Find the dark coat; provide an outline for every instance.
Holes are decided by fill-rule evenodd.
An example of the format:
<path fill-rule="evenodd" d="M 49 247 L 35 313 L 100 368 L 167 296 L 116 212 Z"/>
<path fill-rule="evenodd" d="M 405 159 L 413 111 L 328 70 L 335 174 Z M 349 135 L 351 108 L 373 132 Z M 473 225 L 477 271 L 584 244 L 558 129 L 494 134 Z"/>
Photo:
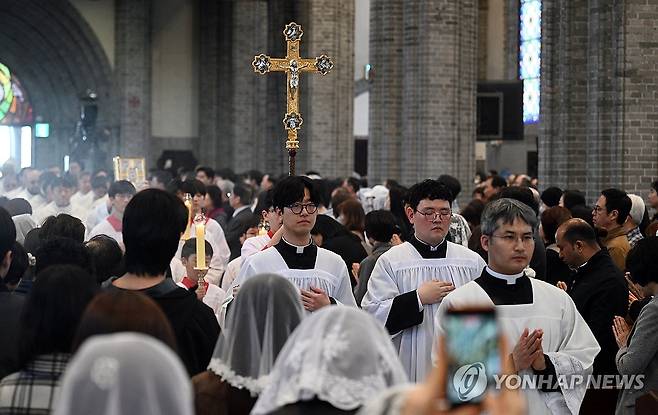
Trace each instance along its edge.
<path fill-rule="evenodd" d="M 4 283 L 0 282 L 0 324 L 2 328 L 0 331 L 0 379 L 18 370 L 18 335 L 20 327 L 20 317 L 25 299 L 25 296 L 16 294 L 9 292 Z"/>
<path fill-rule="evenodd" d="M 628 304 L 628 288 L 623 274 L 615 265 L 607 251 L 603 249 L 589 259 L 586 264 L 579 268 L 575 276 L 573 285 L 568 292 L 580 313 L 593 333 L 601 348 L 601 352 L 597 356 L 594 362 L 594 374 L 607 374 L 611 375 L 617 373 L 615 358 L 618 348 L 612 329 L 614 316 L 626 316 Z"/>
<path fill-rule="evenodd" d="M 272 412 L 271 415 L 305 415 L 309 414 L 318 415 L 351 415 L 356 413 L 359 409 L 359 408 L 352 410 L 341 410 L 334 407 L 328 403 L 315 398 L 315 399 L 308 401 L 303 401 L 287 405 Z"/>
<path fill-rule="evenodd" d="M 323 243 L 322 247 L 337 254 L 342 258 L 346 265 L 350 276 L 352 287 L 356 286 L 356 281 L 352 274 L 352 263 L 361 263 L 368 255 L 361 242 L 360 238 L 356 235 L 350 232 L 346 232 L 328 240 Z"/>
<path fill-rule="evenodd" d="M 206 370 L 211 358 L 220 332 L 220 328 L 216 317 L 212 309 L 196 298 L 196 293 L 177 286 L 169 278 L 156 286 L 139 291 L 153 299 L 161 308 L 171 324 L 176 339 L 178 354 L 191 377 Z M 109 283 L 107 290 L 121 289 Z"/>
<path fill-rule="evenodd" d="M 555 286 L 559 280 L 569 284 L 572 282 L 574 272 L 559 258 L 559 253 L 552 249 L 548 248 L 546 250 L 546 275 L 542 280 L 550 284 Z"/>

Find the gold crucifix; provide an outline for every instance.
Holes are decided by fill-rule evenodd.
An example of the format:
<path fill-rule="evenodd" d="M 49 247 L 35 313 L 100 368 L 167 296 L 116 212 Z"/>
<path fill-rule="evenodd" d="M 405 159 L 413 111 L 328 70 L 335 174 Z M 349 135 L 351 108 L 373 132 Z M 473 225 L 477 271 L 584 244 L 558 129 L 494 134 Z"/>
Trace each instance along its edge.
<path fill-rule="evenodd" d="M 255 72 L 262 74 L 269 72 L 285 72 L 287 76 L 287 111 L 283 120 L 284 127 L 287 131 L 286 148 L 289 154 L 289 175 L 295 175 L 295 158 L 299 145 L 297 130 L 301 128 L 303 121 L 299 109 L 299 73 L 304 72 L 317 72 L 325 76 L 333 67 L 332 59 L 324 54 L 318 57 L 309 59 L 300 57 L 299 43 L 303 34 L 302 27 L 294 22 L 290 22 L 283 31 L 287 44 L 287 53 L 285 58 L 273 58 L 263 54 L 257 55 L 252 63 Z"/>

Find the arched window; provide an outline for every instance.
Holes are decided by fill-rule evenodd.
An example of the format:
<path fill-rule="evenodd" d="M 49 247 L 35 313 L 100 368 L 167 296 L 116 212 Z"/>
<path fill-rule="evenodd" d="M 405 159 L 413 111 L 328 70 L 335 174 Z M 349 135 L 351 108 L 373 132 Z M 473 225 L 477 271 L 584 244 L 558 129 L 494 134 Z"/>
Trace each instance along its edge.
<path fill-rule="evenodd" d="M 535 123 L 539 121 L 540 104 L 540 79 L 541 57 L 541 32 L 542 0 L 520 0 L 519 63 L 519 75 L 523 82 L 523 115 L 524 123 Z"/>
<path fill-rule="evenodd" d="M 30 166 L 32 162 L 32 134 L 33 112 L 26 93 L 18 79 L 5 64 L 0 63 L 0 164 L 9 159 L 15 159 L 20 167 Z"/>

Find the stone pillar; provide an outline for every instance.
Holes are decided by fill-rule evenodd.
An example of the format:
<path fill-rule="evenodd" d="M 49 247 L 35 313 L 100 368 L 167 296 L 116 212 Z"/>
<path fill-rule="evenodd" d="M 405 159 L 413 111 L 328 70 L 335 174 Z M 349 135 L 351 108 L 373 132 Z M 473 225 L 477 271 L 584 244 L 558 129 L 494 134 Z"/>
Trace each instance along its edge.
<path fill-rule="evenodd" d="M 221 17 L 225 15 L 224 8 L 232 6 L 230 2 L 203 1 L 199 3 L 200 9 L 199 18 L 200 22 L 199 43 L 200 41 L 199 92 L 199 148 L 198 155 L 200 163 L 204 165 L 217 166 L 221 152 L 220 140 L 227 138 L 220 134 L 221 128 L 220 117 L 221 113 L 220 108 L 222 101 L 220 96 L 228 82 L 222 82 L 219 63 L 221 54 L 230 52 L 230 35 L 228 46 L 225 38 L 220 31 L 230 26 L 221 25 Z"/>
<path fill-rule="evenodd" d="M 140 157 L 151 158 L 148 150 L 151 136 L 151 0 L 116 0 L 115 4 L 116 10 L 116 47 L 115 76 L 118 105 L 119 143 L 119 154 L 124 157 Z"/>
<path fill-rule="evenodd" d="M 298 22 L 302 25 L 304 32 L 301 43 L 302 56 L 309 58 L 325 54 L 331 57 L 335 65 L 330 73 L 325 76 L 318 74 L 304 74 L 305 81 L 302 85 L 302 115 L 305 121 L 300 132 L 300 146 L 298 166 L 298 172 L 302 173 L 307 170 L 315 170 L 327 177 L 339 177 L 349 175 L 354 169 L 353 105 L 354 99 L 354 21 L 355 13 L 353 0 L 315 0 L 302 2 L 302 21 Z"/>
<path fill-rule="evenodd" d="M 632 192 L 645 192 L 654 176 L 658 165 L 658 148 L 655 133 L 655 99 L 652 92 L 658 80 L 655 70 L 656 46 L 651 22 L 658 10 L 658 5 L 649 5 L 641 1 L 577 1 L 556 0 L 544 2 L 543 38 L 541 130 L 539 151 L 540 179 L 544 185 L 556 185 L 585 191 L 589 202 L 595 200 L 601 190 L 608 187 L 620 187 Z"/>
<path fill-rule="evenodd" d="M 267 2 L 263 0 L 240 0 L 233 3 L 233 27 L 232 34 L 233 44 L 230 63 L 232 72 L 231 83 L 231 91 L 232 95 L 231 106 L 231 122 L 225 126 L 224 131 L 230 134 L 231 140 L 222 151 L 230 156 L 231 166 L 236 172 L 243 172 L 252 169 L 263 170 L 266 151 L 267 132 L 262 123 L 267 111 L 266 99 L 267 99 L 266 77 L 277 77 L 276 73 L 263 76 L 255 73 L 251 64 L 255 55 L 262 53 L 268 54 L 267 45 Z"/>
<path fill-rule="evenodd" d="M 382 11 L 374 7 L 372 28 L 382 13 L 390 13 L 392 32 L 375 33 L 371 41 L 376 86 L 371 93 L 371 132 L 371 148 L 385 144 L 389 151 L 373 152 L 370 158 L 371 169 L 377 180 L 383 179 L 381 173 L 408 185 L 427 178 L 435 178 L 444 173 L 453 175 L 461 181 L 465 195 L 470 195 L 470 187 L 475 165 L 474 159 L 477 62 L 477 24 L 478 2 L 474 0 L 456 2 L 445 0 L 428 1 L 414 0 L 400 3 L 400 7 L 385 4 Z M 381 89 L 389 88 L 388 82 L 381 82 L 387 76 L 383 62 L 401 55 L 401 65 L 392 67 L 395 77 L 401 78 L 400 94 L 393 92 L 388 96 L 397 108 L 389 109 L 382 97 Z M 401 125 L 399 130 L 383 134 L 387 121 L 378 111 L 394 111 L 401 114 L 400 122 L 396 120 L 394 126 Z M 396 146 L 400 145 L 399 158 L 392 156 L 393 164 L 387 157 Z M 385 39 L 400 39 L 398 44 L 388 45 Z M 390 133 L 390 138 L 381 138 Z M 392 88 L 399 89 L 394 82 Z"/>
<path fill-rule="evenodd" d="M 402 63 L 403 31 L 402 21 L 404 6 L 404 0 L 372 0 L 370 11 L 370 63 L 372 67 L 369 95 L 368 183 L 376 184 L 388 179 L 401 180 L 402 125 L 402 81 L 403 67 Z"/>

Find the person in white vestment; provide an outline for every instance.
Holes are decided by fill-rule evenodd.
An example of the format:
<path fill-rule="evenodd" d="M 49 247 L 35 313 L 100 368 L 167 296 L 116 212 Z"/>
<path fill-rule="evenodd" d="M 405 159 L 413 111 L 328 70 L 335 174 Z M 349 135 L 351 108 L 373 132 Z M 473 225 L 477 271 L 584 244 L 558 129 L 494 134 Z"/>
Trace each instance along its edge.
<path fill-rule="evenodd" d="M 272 247 L 253 255 L 246 260 L 238 277 L 233 283 L 231 291 L 236 290 L 244 282 L 255 275 L 265 273 L 274 273 L 282 275 L 299 288 L 304 308 L 311 312 L 335 303 L 357 307 L 351 288 L 347 267 L 339 255 L 314 245 L 310 232 L 316 222 L 317 208 L 320 202 L 320 195 L 311 180 L 303 176 L 290 176 L 277 183 L 274 189 L 273 200 L 274 208 L 281 213 L 283 224 L 281 240 Z"/>
<path fill-rule="evenodd" d="M 123 242 L 122 225 L 123 214 L 127 205 L 131 199 L 136 194 L 136 190 L 133 184 L 126 180 L 115 181 L 111 186 L 108 193 L 111 204 L 111 214 L 92 229 L 88 234 L 86 241 L 97 235 L 103 234 L 115 239 L 123 251 L 125 249 Z"/>
<path fill-rule="evenodd" d="M 448 309 L 480 306 L 495 307 L 502 330 L 513 351 L 509 356 L 518 375 L 532 376 L 541 382 L 535 387 L 523 388 L 530 414 L 578 414 L 587 386 L 587 375 L 591 374 L 594 360 L 600 348 L 592 332 L 567 293 L 547 283 L 527 276 L 524 271 L 533 255 L 534 247 L 534 232 L 537 225 L 537 216 L 527 205 L 512 199 L 503 198 L 487 204 L 482 216 L 482 246 L 488 253 L 488 265 L 479 278 L 455 290 L 444 299 L 435 316 L 435 323 L 438 332 L 442 333 L 443 317 Z M 566 381 L 567 387 L 556 384 L 559 376 Z"/>
<path fill-rule="evenodd" d="M 210 263 L 208 272 L 205 277 L 208 282 L 218 286 L 221 278 L 229 261 L 230 251 L 223 231 L 220 225 L 214 220 L 206 216 L 205 236 L 206 240 L 211 244 L 214 254 Z M 206 191 L 203 183 L 195 179 L 190 179 L 185 181 L 176 180 L 171 183 L 169 187 L 170 191 L 183 200 L 186 193 L 192 195 L 192 205 L 191 220 L 194 220 L 195 216 L 202 211 L 202 206 Z M 171 267 L 172 274 L 174 281 L 179 282 L 183 278 L 185 271 L 180 259 L 182 247 L 185 242 L 182 238 L 179 244 L 179 248 L 175 256 L 172 260 Z M 190 230 L 191 223 L 187 225 Z"/>
<path fill-rule="evenodd" d="M 433 317 L 442 299 L 452 290 L 465 284 L 478 277 L 485 265 L 483 259 L 476 253 L 461 245 L 445 240 L 451 221 L 451 209 L 452 195 L 448 187 L 434 180 L 426 180 L 410 187 L 406 213 L 415 230 L 409 241 L 393 247 L 379 257 L 369 279 L 366 293 L 361 303 L 363 309 L 374 315 L 391 333 L 403 365 L 411 381 L 423 381 L 431 368 L 431 353 L 435 336 Z"/>
<path fill-rule="evenodd" d="M 53 191 L 53 201 L 37 210 L 34 214 L 35 220 L 40 225 L 48 216 L 55 216 L 62 213 L 66 213 L 79 219 L 84 220 L 86 216 L 85 211 L 79 207 L 71 204 L 71 197 L 75 189 L 75 184 L 70 177 L 66 176 L 61 178 L 57 177 L 52 180 L 51 184 Z"/>
<path fill-rule="evenodd" d="M 246 240 L 258 237 L 260 218 L 258 215 L 253 214 L 239 225 L 242 227 L 238 230 L 242 233 L 239 238 L 239 242 L 242 246 Z M 229 262 L 225 272 L 221 280 L 221 288 L 227 291 L 231 286 L 233 282 L 240 272 L 244 258 L 241 254 Z"/>
<path fill-rule="evenodd" d="M 78 177 L 77 182 L 77 192 L 72 195 L 71 200 L 71 204 L 78 206 L 82 209 L 88 212 L 92 207 L 94 199 L 94 192 L 92 191 L 91 180 L 91 174 L 88 172 L 81 172 Z"/>
<path fill-rule="evenodd" d="M 41 172 L 31 167 L 27 167 L 21 170 L 20 177 L 22 186 L 20 191 L 13 198 L 22 198 L 28 201 L 32 207 L 32 211 L 34 212 L 38 209 L 47 204 L 46 199 L 41 194 L 41 190 L 39 180 Z"/>
<path fill-rule="evenodd" d="M 273 194 L 273 189 L 269 189 L 266 194 L 262 212 L 260 212 L 264 221 L 267 223 L 268 227 L 267 233 L 246 239 L 243 244 L 241 250 L 241 257 L 246 258 L 264 249 L 270 241 L 275 233 L 279 230 L 282 225 L 282 216 L 280 211 L 274 208 L 272 196 Z"/>

